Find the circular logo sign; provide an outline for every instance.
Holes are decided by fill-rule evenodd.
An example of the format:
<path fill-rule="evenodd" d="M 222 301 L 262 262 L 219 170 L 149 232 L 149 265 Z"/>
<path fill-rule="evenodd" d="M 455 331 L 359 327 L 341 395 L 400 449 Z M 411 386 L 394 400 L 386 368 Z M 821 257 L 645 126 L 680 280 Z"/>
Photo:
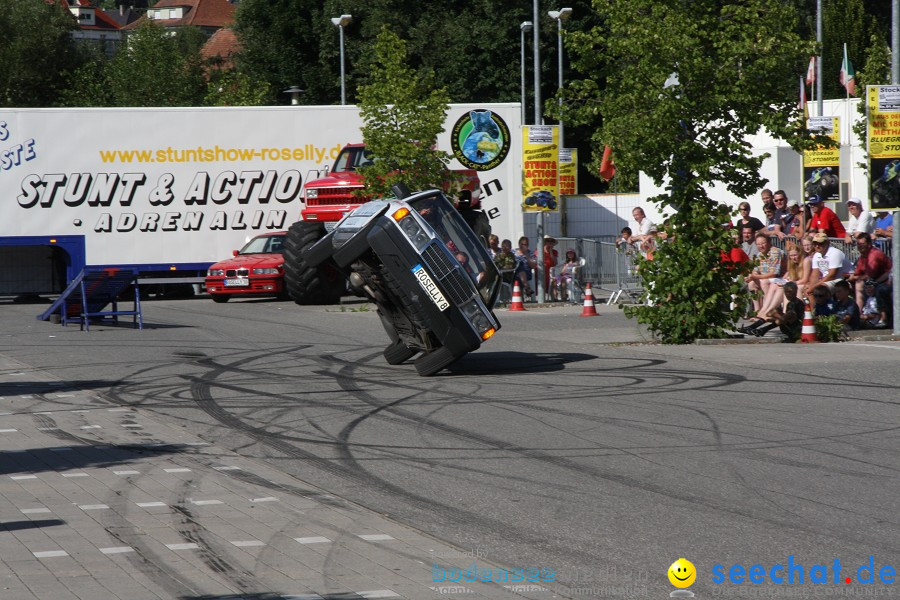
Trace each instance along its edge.
<path fill-rule="evenodd" d="M 510 136 L 508 127 L 501 117 L 489 110 L 471 110 L 456 121 L 451 132 L 451 144 L 454 156 L 461 164 L 468 168 L 480 171 L 485 171 L 493 169 L 500 165 L 508 154 L 511 144 Z"/>

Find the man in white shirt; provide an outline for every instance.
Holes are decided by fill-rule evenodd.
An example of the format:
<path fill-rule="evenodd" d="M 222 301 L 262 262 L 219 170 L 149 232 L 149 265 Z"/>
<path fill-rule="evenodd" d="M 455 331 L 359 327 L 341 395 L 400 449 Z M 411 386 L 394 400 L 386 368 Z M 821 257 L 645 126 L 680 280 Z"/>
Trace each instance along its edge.
<path fill-rule="evenodd" d="M 820 285 L 825 285 L 831 290 L 838 281 L 843 280 L 853 272 L 853 267 L 848 257 L 841 250 L 830 246 L 828 235 L 820 231 L 813 236 L 813 244 L 815 251 L 812 260 L 813 272 L 818 274 L 818 280 L 809 285 L 807 289 L 810 305 L 814 304 L 813 290 Z"/>
<path fill-rule="evenodd" d="M 644 210 L 640 207 L 635 207 L 632 212 L 636 225 L 633 229 L 632 243 L 639 243 L 643 241 L 648 237 L 651 228 L 654 224 L 650 219 L 646 217 Z"/>
<path fill-rule="evenodd" d="M 861 200 L 855 196 L 847 200 L 848 210 L 850 216 L 845 240 L 849 243 L 855 243 L 858 233 L 864 233 L 873 234 L 875 229 L 875 219 L 872 213 L 863 209 Z"/>

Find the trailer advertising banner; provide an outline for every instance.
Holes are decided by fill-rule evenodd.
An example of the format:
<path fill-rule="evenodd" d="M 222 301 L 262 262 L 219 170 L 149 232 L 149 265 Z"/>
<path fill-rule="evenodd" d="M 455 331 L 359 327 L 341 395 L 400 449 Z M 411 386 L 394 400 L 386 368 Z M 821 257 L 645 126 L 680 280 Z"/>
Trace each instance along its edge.
<path fill-rule="evenodd" d="M 527 212 L 553 212 L 559 209 L 559 183 L 558 179 L 559 159 L 558 126 L 523 126 L 523 144 L 522 209 Z"/>
<path fill-rule="evenodd" d="M 803 151 L 803 165 L 804 197 L 816 195 L 828 202 L 834 202 L 840 200 L 840 122 L 839 117 L 824 116 L 810 118 L 807 122 L 807 128 L 811 131 L 831 138 L 838 145 L 832 148 L 820 146 L 812 150 Z"/>
<path fill-rule="evenodd" d="M 876 211 L 900 210 L 900 86 L 866 86 L 867 108 L 867 144 L 869 164 L 868 171 L 870 186 L 870 194 L 871 210 Z"/>
<path fill-rule="evenodd" d="M 87 265 L 193 264 L 221 260 L 260 232 L 286 229 L 300 217 L 303 184 L 321 175 L 347 143 L 362 143 L 361 120 L 356 106 L 188 108 L 0 109 L 0 241 L 17 236 L 83 236 Z M 456 156 L 449 168 L 478 165 L 483 205 L 499 235 L 511 236 L 522 230 L 519 191 L 521 144 L 508 133 L 521 125 L 518 103 L 485 105 L 451 105 L 437 146 Z M 451 138 L 455 125 L 465 129 L 461 151 L 454 154 Z"/>

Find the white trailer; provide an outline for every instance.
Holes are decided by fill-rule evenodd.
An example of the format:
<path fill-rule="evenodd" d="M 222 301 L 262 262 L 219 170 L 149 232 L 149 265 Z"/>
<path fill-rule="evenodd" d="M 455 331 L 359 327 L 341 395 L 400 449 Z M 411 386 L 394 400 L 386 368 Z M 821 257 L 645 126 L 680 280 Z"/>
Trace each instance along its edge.
<path fill-rule="evenodd" d="M 210 264 L 225 257 L 251 237 L 264 231 L 285 229 L 300 217 L 302 185 L 332 162 L 343 145 L 362 142 L 360 115 L 356 106 L 196 108 L 0 109 L 0 294 L 58 293 L 86 266 L 135 268 L 144 276 L 199 277 Z M 509 236 L 522 229 L 518 203 L 521 145 L 518 135 L 510 135 L 503 160 L 495 161 L 481 175 L 485 207 L 498 231 Z M 439 146 L 451 152 L 451 130 L 468 112 L 489 110 L 503 118 L 513 132 L 519 131 L 519 104 L 452 105 Z"/>

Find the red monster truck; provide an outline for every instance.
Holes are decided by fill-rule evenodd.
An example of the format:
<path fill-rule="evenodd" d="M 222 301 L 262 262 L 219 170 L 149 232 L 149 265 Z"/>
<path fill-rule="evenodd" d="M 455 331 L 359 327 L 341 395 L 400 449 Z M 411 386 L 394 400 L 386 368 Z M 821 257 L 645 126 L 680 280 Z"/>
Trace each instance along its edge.
<path fill-rule="evenodd" d="M 307 182 L 303 193 L 306 206 L 301 212 L 300 220 L 291 225 L 284 243 L 284 279 L 288 295 L 299 305 L 318 305 L 337 304 L 347 288 L 346 280 L 342 272 L 329 262 L 313 266 L 308 265 L 302 256 L 304 251 L 333 230 L 339 221 L 348 213 L 370 199 L 356 196 L 355 192 L 363 188 L 363 177 L 358 171 L 359 167 L 370 165 L 374 159 L 363 144 L 349 144 L 342 149 L 333 166 L 323 177 Z M 455 205 L 478 236 L 486 238 L 491 233 L 487 216 L 480 209 L 480 184 L 476 170 L 464 169 L 453 171 L 463 177 L 464 185 Z"/>

